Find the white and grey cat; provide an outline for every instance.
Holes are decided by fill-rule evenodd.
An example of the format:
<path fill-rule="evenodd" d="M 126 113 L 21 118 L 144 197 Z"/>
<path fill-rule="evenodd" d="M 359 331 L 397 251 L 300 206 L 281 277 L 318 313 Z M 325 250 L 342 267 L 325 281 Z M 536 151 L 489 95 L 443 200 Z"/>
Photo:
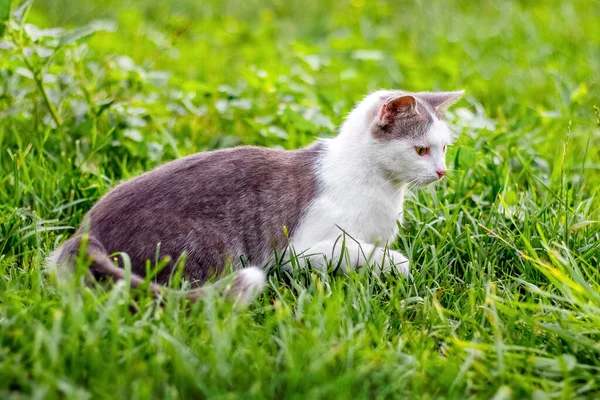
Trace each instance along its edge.
<path fill-rule="evenodd" d="M 108 277 L 117 280 L 124 278 L 124 270 L 108 256 L 117 252 L 127 253 L 132 263 L 132 286 L 140 285 L 146 272 L 146 260 L 155 260 L 158 247 L 161 257 L 168 256 L 174 261 L 186 253 L 185 278 L 202 284 L 212 275 L 220 272 L 229 260 L 239 269 L 244 258 L 252 265 L 267 266 L 275 253 L 297 254 L 302 264 L 322 269 L 340 261 L 343 269 L 369 264 L 380 270 L 392 269 L 408 275 L 410 261 L 400 252 L 387 249 L 387 244 L 397 236 L 397 220 L 401 217 L 405 192 L 410 185 L 426 185 L 440 179 L 446 174 L 445 157 L 446 148 L 452 141 L 452 134 L 443 120 L 443 113 L 462 96 L 463 92 L 409 92 L 388 90 L 372 93 L 359 103 L 346 119 L 336 137 L 317 141 L 306 148 L 290 151 L 253 147 L 240 147 L 196 154 L 173 161 L 121 184 L 107 194 L 89 211 L 76 235 L 61 246 L 50 256 L 49 263 L 63 271 L 71 270 L 83 242 L 91 262 L 90 271 L 96 278 Z M 257 267 L 247 267 L 235 272 L 228 290 L 246 304 L 265 285 L 265 272 Z M 171 261 L 156 277 L 151 289 L 158 294 L 172 274 L 175 262 Z"/>

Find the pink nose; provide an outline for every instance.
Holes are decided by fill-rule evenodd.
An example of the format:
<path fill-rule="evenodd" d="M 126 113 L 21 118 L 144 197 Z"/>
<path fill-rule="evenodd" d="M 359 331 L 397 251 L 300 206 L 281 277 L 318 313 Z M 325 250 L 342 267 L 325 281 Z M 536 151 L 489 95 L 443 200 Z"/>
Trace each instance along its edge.
<path fill-rule="evenodd" d="M 440 178 L 441 178 L 446 175 L 446 170 L 439 170 L 437 171 L 436 171 L 439 177 Z"/>

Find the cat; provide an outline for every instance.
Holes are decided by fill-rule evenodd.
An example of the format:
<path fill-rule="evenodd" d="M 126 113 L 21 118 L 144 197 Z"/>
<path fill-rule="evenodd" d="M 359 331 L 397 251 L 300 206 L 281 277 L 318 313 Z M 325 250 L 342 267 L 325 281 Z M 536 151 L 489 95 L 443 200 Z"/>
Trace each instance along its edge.
<path fill-rule="evenodd" d="M 369 264 L 379 272 L 394 269 L 398 274 L 409 275 L 409 260 L 402 254 L 387 247 L 397 234 L 406 190 L 410 186 L 424 186 L 439 180 L 446 174 L 445 153 L 454 138 L 443 118 L 445 111 L 463 96 L 463 92 L 409 92 L 397 90 L 381 90 L 368 95 L 349 114 L 336 137 L 318 140 L 307 147 L 291 151 L 245 146 L 194 154 L 165 164 L 117 186 L 97 202 L 88 213 L 76 234 L 51 254 L 48 264 L 57 268 L 57 274 L 71 271 L 83 242 L 91 273 L 96 278 L 124 279 L 125 271 L 108 256 L 116 252 L 128 254 L 132 267 L 131 286 L 140 286 L 146 271 L 146 261 L 166 256 L 172 260 L 155 277 L 149 288 L 158 295 L 171 277 L 178 257 L 185 253 L 184 277 L 199 284 L 222 271 L 229 260 L 237 270 L 229 278 L 226 292 L 246 304 L 264 288 L 266 279 L 262 266 L 268 265 L 275 254 L 295 254 L 301 265 L 324 270 L 336 263 L 345 271 Z"/>

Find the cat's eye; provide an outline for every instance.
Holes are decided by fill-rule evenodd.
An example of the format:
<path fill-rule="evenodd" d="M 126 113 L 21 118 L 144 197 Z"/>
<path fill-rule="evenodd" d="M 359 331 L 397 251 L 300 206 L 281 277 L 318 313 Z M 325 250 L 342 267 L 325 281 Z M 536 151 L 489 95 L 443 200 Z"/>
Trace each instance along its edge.
<path fill-rule="evenodd" d="M 415 146 L 415 150 L 418 155 L 420 156 L 424 156 L 429 153 L 429 148 L 427 147 Z"/>

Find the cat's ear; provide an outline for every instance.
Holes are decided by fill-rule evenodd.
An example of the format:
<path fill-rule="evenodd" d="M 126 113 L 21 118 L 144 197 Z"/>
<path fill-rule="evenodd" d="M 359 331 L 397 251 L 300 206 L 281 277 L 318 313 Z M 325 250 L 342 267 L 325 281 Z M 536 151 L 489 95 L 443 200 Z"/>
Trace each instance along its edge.
<path fill-rule="evenodd" d="M 447 92 L 431 92 L 419 93 L 418 96 L 422 99 L 429 103 L 431 107 L 435 110 L 436 114 L 440 117 L 453 105 L 460 100 L 460 99 L 464 94 L 464 89 L 459 91 Z"/>
<path fill-rule="evenodd" d="M 417 103 L 415 97 L 411 95 L 404 95 L 390 100 L 381 107 L 379 114 L 379 120 L 383 122 L 386 118 L 388 120 L 392 120 L 400 116 L 411 116 L 418 115 Z"/>

